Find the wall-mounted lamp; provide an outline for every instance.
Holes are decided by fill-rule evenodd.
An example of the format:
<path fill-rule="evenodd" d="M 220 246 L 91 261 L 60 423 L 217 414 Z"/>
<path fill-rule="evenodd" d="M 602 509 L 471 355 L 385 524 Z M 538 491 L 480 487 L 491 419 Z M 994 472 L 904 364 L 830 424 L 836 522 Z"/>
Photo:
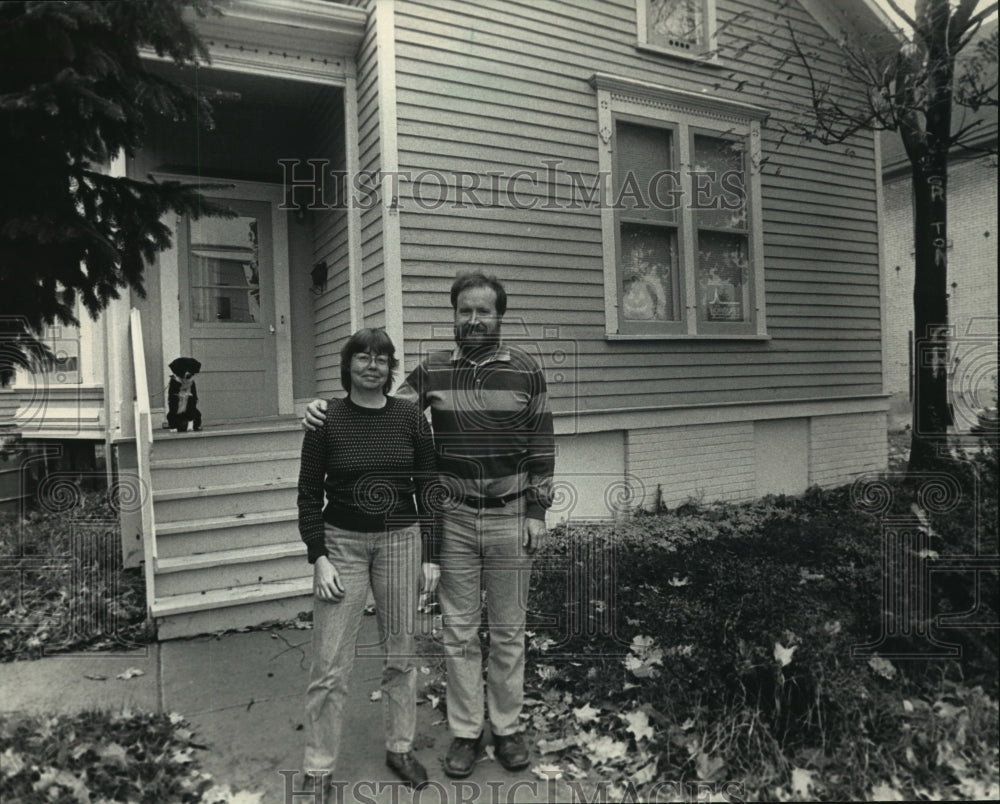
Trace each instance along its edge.
<path fill-rule="evenodd" d="M 314 265 L 310 272 L 312 285 L 311 290 L 314 294 L 318 296 L 325 292 L 327 284 L 327 265 L 325 261 L 320 261 Z"/>

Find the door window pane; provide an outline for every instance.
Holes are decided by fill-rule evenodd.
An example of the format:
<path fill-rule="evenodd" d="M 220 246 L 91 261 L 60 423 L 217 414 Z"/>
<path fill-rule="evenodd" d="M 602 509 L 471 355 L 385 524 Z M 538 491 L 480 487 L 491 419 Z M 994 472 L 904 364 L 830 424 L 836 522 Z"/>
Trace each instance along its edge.
<path fill-rule="evenodd" d="M 254 217 L 241 216 L 230 219 L 209 218 L 190 222 L 190 286 L 192 321 L 198 323 L 255 323 L 260 321 L 260 292 L 258 222 Z"/>
<path fill-rule="evenodd" d="M 670 227 L 644 225 L 631 223 L 622 223 L 620 230 L 621 239 L 622 289 L 622 317 L 628 321 L 678 321 L 678 259 L 676 230 Z"/>

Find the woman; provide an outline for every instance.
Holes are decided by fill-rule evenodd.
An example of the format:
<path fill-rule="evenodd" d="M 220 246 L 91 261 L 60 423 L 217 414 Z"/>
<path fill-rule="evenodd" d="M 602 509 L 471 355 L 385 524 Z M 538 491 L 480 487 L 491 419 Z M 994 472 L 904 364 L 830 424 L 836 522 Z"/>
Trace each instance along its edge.
<path fill-rule="evenodd" d="M 341 381 L 348 398 L 331 400 L 324 427 L 304 436 L 298 490 L 299 529 L 314 567 L 314 611 L 313 656 L 306 702 L 307 736 L 304 766 L 311 787 L 335 766 L 343 725 L 343 711 L 367 589 L 373 589 L 381 642 L 386 653 L 381 684 L 388 767 L 415 788 L 427 781 L 426 771 L 412 753 L 416 714 L 416 674 L 413 639 L 421 560 L 425 589 L 433 591 L 439 574 L 437 565 L 429 561 L 432 523 L 424 510 L 419 513 L 414 500 L 425 500 L 435 477 L 434 447 L 425 421 L 411 402 L 387 396 L 398 363 L 393 343 L 382 329 L 361 329 L 349 338 L 341 352 Z"/>

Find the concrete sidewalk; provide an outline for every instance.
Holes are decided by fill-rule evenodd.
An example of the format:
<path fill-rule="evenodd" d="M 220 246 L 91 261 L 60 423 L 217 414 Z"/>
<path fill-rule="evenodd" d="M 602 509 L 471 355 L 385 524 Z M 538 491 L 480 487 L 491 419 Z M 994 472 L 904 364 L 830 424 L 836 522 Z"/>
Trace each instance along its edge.
<path fill-rule="evenodd" d="M 311 630 L 283 629 L 200 637 L 151 645 L 146 650 L 114 656 L 97 653 L 57 656 L 0 665 L 0 712 L 73 713 L 88 709 L 178 712 L 190 722 L 197 741 L 209 747 L 197 753 L 200 763 L 219 785 L 262 793 L 265 804 L 308 804 L 313 796 L 286 796 L 284 771 L 297 771 L 301 764 L 305 738 L 303 705 L 309 667 Z M 394 784 L 397 780 L 385 766 L 381 703 L 369 700 L 372 692 L 380 687 L 381 657 L 362 655 L 356 660 L 345 718 L 347 722 L 336 781 L 342 783 L 344 802 L 537 802 L 570 800 L 571 793 L 562 786 L 543 783 L 528 770 L 516 774 L 507 772 L 495 761 L 485 758 L 466 781 L 446 778 L 440 763 L 451 739 L 441 713 L 425 703 L 418 706 L 416 754 L 426 767 L 432 784 L 415 794 Z M 375 617 L 365 617 L 358 646 L 377 644 Z M 418 678 L 418 700 L 423 700 L 422 689 L 434 675 L 421 673 Z M 125 680 L 116 677 L 133 667 L 144 673 Z"/>

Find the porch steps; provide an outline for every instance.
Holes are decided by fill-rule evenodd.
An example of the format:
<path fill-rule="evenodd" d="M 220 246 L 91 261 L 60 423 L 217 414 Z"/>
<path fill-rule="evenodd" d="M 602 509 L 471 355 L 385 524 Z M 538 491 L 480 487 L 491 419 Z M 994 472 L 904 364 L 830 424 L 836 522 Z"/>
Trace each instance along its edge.
<path fill-rule="evenodd" d="M 287 418 L 212 427 L 198 433 L 155 433 L 150 462 L 157 547 L 152 612 L 160 640 L 242 627 L 276 619 L 287 619 L 311 607 L 312 570 L 297 530 L 297 480 L 302 431 L 297 418 Z"/>

